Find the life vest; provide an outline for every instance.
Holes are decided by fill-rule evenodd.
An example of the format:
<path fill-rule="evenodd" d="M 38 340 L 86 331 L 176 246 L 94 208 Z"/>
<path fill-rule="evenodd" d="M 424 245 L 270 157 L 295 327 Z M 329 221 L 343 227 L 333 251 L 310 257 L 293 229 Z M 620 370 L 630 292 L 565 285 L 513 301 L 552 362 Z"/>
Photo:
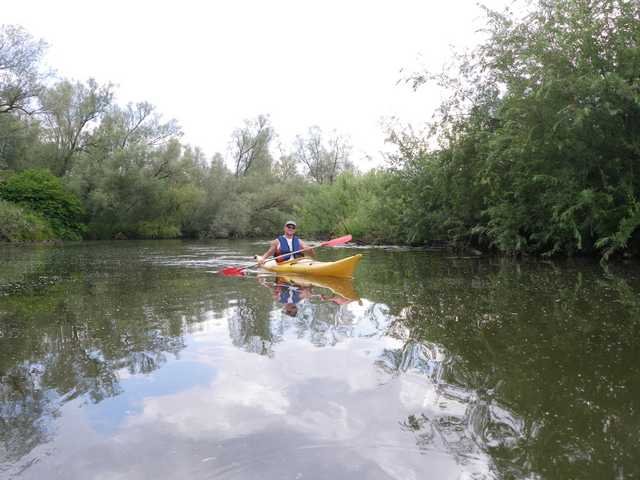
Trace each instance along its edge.
<path fill-rule="evenodd" d="M 281 234 L 278 238 L 278 242 L 279 242 L 276 253 L 276 256 L 278 256 L 290 253 L 292 251 L 297 251 L 301 249 L 300 242 L 297 236 L 294 235 L 292 239 L 292 244 L 293 250 L 289 250 L 289 245 L 285 236 Z M 276 260 L 278 263 L 286 261 L 290 259 L 291 255 L 286 255 Z M 294 254 L 294 258 L 302 257 L 305 255 L 302 252 Z"/>

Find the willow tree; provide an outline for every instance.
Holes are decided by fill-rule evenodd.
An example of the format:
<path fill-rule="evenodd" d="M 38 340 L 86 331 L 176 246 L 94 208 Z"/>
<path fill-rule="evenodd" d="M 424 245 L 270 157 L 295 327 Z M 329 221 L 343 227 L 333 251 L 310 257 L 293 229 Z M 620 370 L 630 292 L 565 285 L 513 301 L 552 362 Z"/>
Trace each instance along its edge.
<path fill-rule="evenodd" d="M 179 141 L 182 131 L 174 119 L 165 121 L 152 105 L 146 102 L 123 106 L 110 105 L 100 114 L 98 126 L 87 131 L 80 154 L 82 161 L 74 162 L 68 176 L 67 181 L 83 200 L 90 214 L 89 236 L 104 238 L 120 233 L 128 237 L 173 237 L 179 235 L 182 216 L 198 195 L 196 165 L 202 161 L 202 153 L 183 148 Z"/>
<path fill-rule="evenodd" d="M 332 184 L 341 172 L 353 170 L 353 165 L 350 161 L 351 146 L 347 138 L 338 134 L 334 134 L 325 139 L 319 126 L 314 126 L 309 128 L 306 136 L 297 136 L 294 148 L 294 157 L 313 181 L 319 184 Z"/>
<path fill-rule="evenodd" d="M 36 40 L 21 27 L 10 25 L 0 25 L 0 114 L 14 112 L 32 113 L 37 110 L 38 104 L 34 102 L 35 98 L 40 92 L 42 88 L 42 81 L 45 76 L 41 71 L 40 61 L 47 45 L 41 40 Z"/>
<path fill-rule="evenodd" d="M 254 119 L 245 120 L 243 127 L 237 129 L 233 132 L 230 145 L 232 160 L 236 177 L 246 176 L 251 173 L 269 173 L 272 165 L 272 158 L 269 149 L 275 133 L 268 116 L 260 115 Z"/>
<path fill-rule="evenodd" d="M 62 80 L 42 93 L 40 99 L 42 103 L 45 117 L 44 122 L 47 141 L 55 148 L 52 161 L 54 170 L 58 175 L 63 176 L 72 168 L 73 161 L 77 154 L 86 150 L 91 140 L 91 128 L 96 126 L 111 104 L 113 96 L 112 85 L 99 85 L 94 79 L 89 79 L 87 83 Z"/>
<path fill-rule="evenodd" d="M 36 164 L 37 151 L 39 147 L 39 122 L 34 114 L 40 109 L 37 97 L 43 89 L 43 82 L 48 74 L 42 70 L 41 61 L 46 45 L 43 41 L 35 39 L 21 27 L 10 25 L 0 25 L 0 169 L 20 170 Z"/>

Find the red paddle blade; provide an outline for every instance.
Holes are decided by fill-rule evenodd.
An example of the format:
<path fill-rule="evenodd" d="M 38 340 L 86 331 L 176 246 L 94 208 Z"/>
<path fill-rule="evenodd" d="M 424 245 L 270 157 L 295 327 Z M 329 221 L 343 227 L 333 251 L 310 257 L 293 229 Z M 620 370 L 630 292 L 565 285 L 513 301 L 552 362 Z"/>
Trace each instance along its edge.
<path fill-rule="evenodd" d="M 242 276 L 245 269 L 236 267 L 226 267 L 221 271 L 222 275 L 227 276 Z"/>
<path fill-rule="evenodd" d="M 352 240 L 352 235 L 347 235 L 345 236 L 336 238 L 328 241 L 321 244 L 323 246 L 333 246 L 343 244 L 348 242 Z"/>

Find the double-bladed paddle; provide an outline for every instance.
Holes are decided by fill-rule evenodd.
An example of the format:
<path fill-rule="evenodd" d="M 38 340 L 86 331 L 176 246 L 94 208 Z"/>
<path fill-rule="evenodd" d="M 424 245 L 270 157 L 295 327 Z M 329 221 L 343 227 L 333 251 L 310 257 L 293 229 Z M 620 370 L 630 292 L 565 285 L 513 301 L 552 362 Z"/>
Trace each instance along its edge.
<path fill-rule="evenodd" d="M 292 255 L 306 251 L 316 248 L 326 246 L 334 246 L 343 244 L 349 242 L 352 238 L 351 234 L 327 241 L 314 246 L 308 247 L 304 249 L 299 250 L 274 257 L 271 259 L 278 259 L 290 255 Z M 246 267 L 227 267 L 222 270 L 221 273 L 226 276 L 235 276 L 242 275 L 245 270 L 258 266 L 261 263 L 257 263 Z"/>

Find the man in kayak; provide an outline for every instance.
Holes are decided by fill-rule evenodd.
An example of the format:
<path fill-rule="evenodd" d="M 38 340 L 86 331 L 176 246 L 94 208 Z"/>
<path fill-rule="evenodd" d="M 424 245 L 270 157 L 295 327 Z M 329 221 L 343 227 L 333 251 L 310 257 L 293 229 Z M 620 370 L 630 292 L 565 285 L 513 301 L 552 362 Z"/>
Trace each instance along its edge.
<path fill-rule="evenodd" d="M 295 221 L 289 220 L 284 224 L 284 233 L 271 242 L 269 249 L 265 253 L 259 263 L 261 265 L 268 260 L 273 254 L 277 257 L 284 254 L 284 256 L 275 260 L 280 263 L 291 259 L 291 255 L 286 255 L 286 254 L 309 248 L 295 233 L 297 228 L 297 225 Z M 298 258 L 308 254 L 313 257 L 315 256 L 315 250 L 311 249 L 304 252 L 300 252 L 293 255 L 294 258 Z"/>

